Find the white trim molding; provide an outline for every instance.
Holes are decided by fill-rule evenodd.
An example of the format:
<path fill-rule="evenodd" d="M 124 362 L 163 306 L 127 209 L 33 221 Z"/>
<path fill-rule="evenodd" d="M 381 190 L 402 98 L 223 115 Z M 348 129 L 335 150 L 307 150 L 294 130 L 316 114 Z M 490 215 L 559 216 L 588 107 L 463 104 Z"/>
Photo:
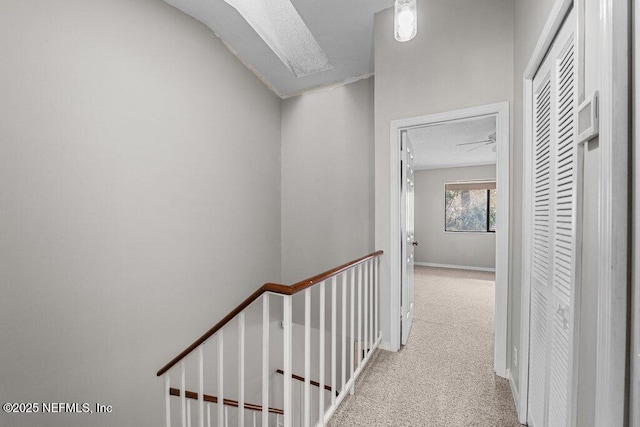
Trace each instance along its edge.
<path fill-rule="evenodd" d="M 413 264 L 420 266 L 440 268 L 456 269 L 463 270 L 479 271 L 488 272 L 494 272 L 497 270 L 494 268 L 485 267 L 471 266 L 458 265 L 446 264 L 435 263 L 423 262 L 416 262 Z"/>
<path fill-rule="evenodd" d="M 630 425 L 635 426 L 640 425 L 640 295 L 640 223 L 638 219 L 640 215 L 640 94 L 640 55 L 635 54 L 633 60 L 633 81 L 632 85 L 634 89 L 633 101 L 634 145 L 634 155 L 632 171 L 633 177 L 633 225 L 633 237 L 632 252 L 634 256 L 632 274 L 632 309 L 633 313 L 632 326 L 631 372 L 630 389 Z M 634 33 L 633 52 L 638 52 L 640 48 L 640 6 L 634 6 L 633 29 Z"/>
<path fill-rule="evenodd" d="M 527 424 L 529 377 L 529 355 L 531 272 L 531 243 L 532 239 L 531 230 L 526 225 L 532 223 L 532 205 L 531 200 L 533 176 L 531 161 L 533 154 L 533 80 L 565 18 L 573 5 L 573 0 L 556 0 L 528 63 L 523 74 L 523 200 L 523 214 L 522 223 L 525 225 L 523 229 L 522 251 L 521 302 L 519 364 L 519 401 L 516 405 L 520 424 Z"/>
<path fill-rule="evenodd" d="M 599 141 L 600 159 L 600 200 L 598 241 L 599 245 L 597 327 L 597 344 L 595 425 L 623 426 L 625 419 L 626 393 L 627 325 L 628 315 L 627 301 L 629 288 L 628 263 L 628 200 L 629 122 L 629 32 L 630 5 L 628 1 L 612 0 L 600 0 L 600 137 Z"/>
<path fill-rule="evenodd" d="M 492 115 L 496 116 L 497 150 L 496 179 L 499 190 L 497 194 L 497 209 L 501 224 L 509 224 L 510 164 L 510 131 L 509 102 L 503 102 L 453 111 L 390 121 L 390 130 L 389 180 L 390 188 L 390 242 L 400 242 L 400 190 L 397 178 L 400 172 L 400 131 L 437 123 Z M 494 369 L 497 375 L 506 378 L 507 374 L 507 343 L 509 256 L 509 226 L 496 229 L 496 275 L 495 308 L 495 340 Z M 400 348 L 400 267 L 401 263 L 399 245 L 391 244 L 389 253 L 390 281 L 391 285 L 389 303 L 390 335 L 389 348 L 395 351 Z"/>
<path fill-rule="evenodd" d="M 510 369 L 507 369 L 507 375 L 510 387 L 512 393 L 512 397 L 514 402 L 514 405 L 517 407 L 519 403 L 519 391 L 516 385 L 516 383 L 513 377 L 513 375 Z"/>

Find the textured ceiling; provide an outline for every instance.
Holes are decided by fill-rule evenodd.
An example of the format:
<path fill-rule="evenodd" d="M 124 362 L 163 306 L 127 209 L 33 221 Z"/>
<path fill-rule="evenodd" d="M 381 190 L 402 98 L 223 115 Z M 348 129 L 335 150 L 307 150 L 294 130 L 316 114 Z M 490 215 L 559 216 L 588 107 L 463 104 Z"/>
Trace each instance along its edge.
<path fill-rule="evenodd" d="M 496 121 L 495 116 L 487 116 L 478 118 L 468 119 L 460 121 L 452 121 L 408 130 L 408 139 L 414 149 L 414 169 L 429 169 L 464 166 L 492 164 L 496 162 L 495 144 L 486 145 L 480 144 L 458 145 L 471 142 L 487 140 L 490 134 L 496 132 Z"/>
<path fill-rule="evenodd" d="M 367 77 L 373 73 L 373 19 L 376 12 L 393 6 L 394 0 L 351 0 L 347 1 L 329 0 L 290 0 L 324 53 L 333 68 L 297 78 L 290 68 L 286 66 L 241 15 L 236 9 L 223 0 L 165 0 L 165 1 L 205 24 L 228 45 L 231 50 L 250 68 L 277 94 L 282 97 L 287 97 L 319 87 L 336 83 L 349 82 L 362 77 Z"/>

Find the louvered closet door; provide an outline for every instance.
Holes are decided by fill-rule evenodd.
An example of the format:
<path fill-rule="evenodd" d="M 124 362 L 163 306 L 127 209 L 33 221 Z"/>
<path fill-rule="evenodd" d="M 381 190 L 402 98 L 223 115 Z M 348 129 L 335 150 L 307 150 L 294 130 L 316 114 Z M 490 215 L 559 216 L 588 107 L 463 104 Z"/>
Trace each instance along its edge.
<path fill-rule="evenodd" d="M 534 426 L 563 427 L 569 425 L 571 402 L 571 380 L 570 376 L 573 340 L 573 295 L 575 291 L 575 245 L 576 153 L 574 122 L 576 99 L 575 21 L 573 10 L 563 26 L 534 80 L 533 115 L 533 205 L 531 283 L 529 395 L 528 422 Z"/>

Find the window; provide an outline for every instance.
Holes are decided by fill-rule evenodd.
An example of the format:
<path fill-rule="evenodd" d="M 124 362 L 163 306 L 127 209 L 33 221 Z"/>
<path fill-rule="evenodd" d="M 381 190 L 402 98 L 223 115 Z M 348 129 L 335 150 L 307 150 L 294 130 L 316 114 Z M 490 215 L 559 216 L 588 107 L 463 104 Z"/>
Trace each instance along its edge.
<path fill-rule="evenodd" d="M 450 232 L 495 232 L 496 228 L 496 185 L 495 181 L 472 181 L 470 182 L 457 182 L 445 183 L 445 231 Z"/>

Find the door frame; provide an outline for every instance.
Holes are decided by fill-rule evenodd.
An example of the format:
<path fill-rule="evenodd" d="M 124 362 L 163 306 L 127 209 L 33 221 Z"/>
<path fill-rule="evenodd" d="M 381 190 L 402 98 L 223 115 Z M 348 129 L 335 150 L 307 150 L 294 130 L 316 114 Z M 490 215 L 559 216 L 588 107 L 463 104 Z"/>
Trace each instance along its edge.
<path fill-rule="evenodd" d="M 627 331 L 629 317 L 628 306 L 630 278 L 629 269 L 629 193 L 630 111 L 629 56 L 631 1 L 600 0 L 600 131 L 599 136 L 601 177 L 598 244 L 600 249 L 598 264 L 599 269 L 598 284 L 596 391 L 595 425 L 623 425 L 626 419 L 628 398 L 626 389 L 628 348 Z"/>
<path fill-rule="evenodd" d="M 510 171 L 510 108 L 508 102 L 497 103 L 428 115 L 395 120 L 390 121 L 390 161 L 389 165 L 390 213 L 390 251 L 389 256 L 391 289 L 389 302 L 390 316 L 390 344 L 394 352 L 400 348 L 400 323 L 401 309 L 400 305 L 402 288 L 400 272 L 402 262 L 399 243 L 401 238 L 400 211 L 400 188 L 398 180 L 400 173 L 400 137 L 401 131 L 438 123 L 492 115 L 496 116 L 497 152 L 496 175 L 497 186 L 501 189 L 497 195 L 497 212 L 500 217 L 500 223 L 508 226 L 498 228 L 496 232 L 496 271 L 494 340 L 495 338 L 494 370 L 499 377 L 507 378 L 507 335 L 510 229 L 509 225 Z"/>
<path fill-rule="evenodd" d="M 632 280 L 632 344 L 630 360 L 631 360 L 630 391 L 630 425 L 640 425 L 640 301 L 640 223 L 637 218 L 640 214 L 640 151 L 637 147 L 640 147 L 640 55 L 635 54 L 633 58 L 633 105 L 633 143 L 635 147 L 632 170 L 633 186 L 633 236 L 632 251 L 633 255 Z M 633 13 L 633 51 L 637 53 L 640 48 L 640 6 L 635 6 Z"/>

